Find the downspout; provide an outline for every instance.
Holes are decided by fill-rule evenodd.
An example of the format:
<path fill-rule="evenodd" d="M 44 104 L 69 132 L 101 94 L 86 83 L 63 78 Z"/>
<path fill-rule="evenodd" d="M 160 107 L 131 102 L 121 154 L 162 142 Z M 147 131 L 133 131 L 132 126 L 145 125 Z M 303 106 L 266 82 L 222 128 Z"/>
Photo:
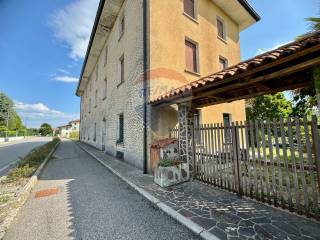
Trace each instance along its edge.
<path fill-rule="evenodd" d="M 147 0 L 143 0 L 143 79 L 143 119 L 144 129 L 143 156 L 143 173 L 146 174 L 148 173 L 147 158 L 147 87 L 148 75 L 147 73 L 148 69 L 147 44 Z"/>

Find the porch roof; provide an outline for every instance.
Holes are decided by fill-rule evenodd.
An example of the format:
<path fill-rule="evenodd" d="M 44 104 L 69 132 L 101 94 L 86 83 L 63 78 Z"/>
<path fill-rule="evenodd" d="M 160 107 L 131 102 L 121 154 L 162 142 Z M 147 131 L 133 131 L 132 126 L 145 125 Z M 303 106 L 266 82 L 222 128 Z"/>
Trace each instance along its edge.
<path fill-rule="evenodd" d="M 320 32 L 316 32 L 303 38 L 247 60 L 226 69 L 172 90 L 149 102 L 152 106 L 169 105 L 179 103 L 190 103 L 195 107 L 200 107 L 234 101 L 272 93 L 304 87 L 312 85 L 312 70 L 314 66 L 320 65 Z"/>

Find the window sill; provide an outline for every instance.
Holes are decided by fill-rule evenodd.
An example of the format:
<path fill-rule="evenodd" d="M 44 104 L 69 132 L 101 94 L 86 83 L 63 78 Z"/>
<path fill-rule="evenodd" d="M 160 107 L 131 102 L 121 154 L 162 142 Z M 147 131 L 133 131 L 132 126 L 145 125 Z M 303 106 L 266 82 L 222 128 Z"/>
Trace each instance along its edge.
<path fill-rule="evenodd" d="M 226 44 L 228 44 L 227 40 L 223 38 L 222 38 L 219 36 L 217 36 L 217 38 Z"/>
<path fill-rule="evenodd" d="M 118 89 L 124 82 L 125 81 L 121 81 L 117 86 Z"/>
<path fill-rule="evenodd" d="M 116 143 L 118 145 L 122 145 L 123 146 L 124 145 L 124 141 L 122 140 L 117 140 Z"/>
<path fill-rule="evenodd" d="M 191 74 L 198 77 L 201 77 L 201 74 L 200 73 L 191 71 L 192 70 L 185 69 L 184 71 L 187 73 Z"/>
<path fill-rule="evenodd" d="M 196 19 L 198 18 L 193 18 L 193 17 L 184 12 L 183 11 L 183 15 L 192 21 L 197 24 L 199 24 L 198 20 Z"/>

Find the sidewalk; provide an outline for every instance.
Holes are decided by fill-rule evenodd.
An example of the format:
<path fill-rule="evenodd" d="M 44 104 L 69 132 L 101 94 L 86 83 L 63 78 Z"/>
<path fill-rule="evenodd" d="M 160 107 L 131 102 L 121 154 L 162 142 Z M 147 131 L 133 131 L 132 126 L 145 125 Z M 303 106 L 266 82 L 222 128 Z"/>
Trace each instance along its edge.
<path fill-rule="evenodd" d="M 153 183 L 153 176 L 149 175 L 145 175 L 139 170 L 123 162 L 119 161 L 88 145 L 79 142 L 78 145 L 111 171 L 127 183 L 150 201 L 154 203 L 161 209 L 205 239 L 320 239 L 320 223 L 279 210 L 256 202 L 249 199 L 241 198 L 234 194 L 226 192 L 217 188 L 195 181 L 185 183 L 164 189 Z"/>

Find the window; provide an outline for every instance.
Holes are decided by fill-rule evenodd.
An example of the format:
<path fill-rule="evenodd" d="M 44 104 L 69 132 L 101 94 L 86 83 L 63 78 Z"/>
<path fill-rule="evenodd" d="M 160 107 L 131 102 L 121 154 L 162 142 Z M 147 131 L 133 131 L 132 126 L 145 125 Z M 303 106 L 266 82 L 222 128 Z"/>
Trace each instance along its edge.
<path fill-rule="evenodd" d="M 96 90 L 95 93 L 95 107 L 97 107 L 98 101 L 98 90 Z"/>
<path fill-rule="evenodd" d="M 119 30 L 119 40 L 121 38 L 124 33 L 125 29 L 125 18 L 123 15 L 120 21 Z"/>
<path fill-rule="evenodd" d="M 107 78 L 105 78 L 104 81 L 104 86 L 103 99 L 106 99 L 107 97 Z"/>
<path fill-rule="evenodd" d="M 221 71 L 227 68 L 228 68 L 228 60 L 226 58 L 220 57 L 219 58 L 219 68 Z"/>
<path fill-rule="evenodd" d="M 224 132 L 225 143 L 231 143 L 232 141 L 232 137 L 231 137 L 232 135 L 230 125 L 231 127 L 231 114 L 227 113 L 223 113 L 223 122 L 225 131 Z"/>
<path fill-rule="evenodd" d="M 95 122 L 94 125 L 94 136 L 93 141 L 96 141 L 96 133 L 97 127 Z"/>
<path fill-rule="evenodd" d="M 123 143 L 124 135 L 124 118 L 123 114 L 124 113 L 118 115 L 118 130 L 117 143 Z"/>
<path fill-rule="evenodd" d="M 226 32 L 224 22 L 222 19 L 218 18 L 217 19 L 217 25 L 218 37 L 220 37 L 222 39 L 226 40 Z"/>
<path fill-rule="evenodd" d="M 196 73 L 198 73 L 199 69 L 198 68 L 197 49 L 197 45 L 194 43 L 188 40 L 185 40 L 185 48 L 186 66 L 186 70 Z"/>
<path fill-rule="evenodd" d="M 184 13 L 193 18 L 195 18 L 195 0 L 184 0 Z"/>
<path fill-rule="evenodd" d="M 97 64 L 96 69 L 96 79 L 95 79 L 97 82 L 99 75 L 98 76 L 99 73 L 99 64 Z"/>
<path fill-rule="evenodd" d="M 91 101 L 91 97 L 89 100 L 89 113 L 91 113 L 91 106 L 92 102 Z"/>
<path fill-rule="evenodd" d="M 108 47 L 106 47 L 105 52 L 105 60 L 104 58 L 105 62 L 104 60 L 104 65 L 106 65 L 108 60 Z"/>
<path fill-rule="evenodd" d="M 119 75 L 120 81 L 119 85 L 124 82 L 124 70 L 125 72 L 124 67 L 124 56 L 123 54 L 119 60 Z"/>

